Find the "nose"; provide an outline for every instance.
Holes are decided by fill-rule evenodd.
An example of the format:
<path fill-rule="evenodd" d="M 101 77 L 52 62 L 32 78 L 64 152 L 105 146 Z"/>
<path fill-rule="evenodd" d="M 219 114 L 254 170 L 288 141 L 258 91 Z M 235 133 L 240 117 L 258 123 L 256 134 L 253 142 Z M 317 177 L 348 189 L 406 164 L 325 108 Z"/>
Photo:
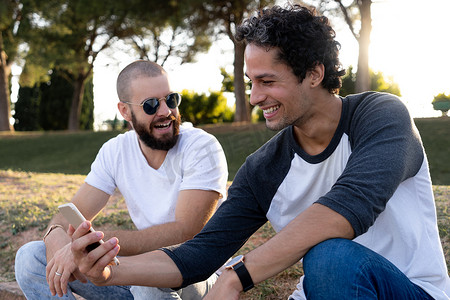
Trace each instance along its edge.
<path fill-rule="evenodd" d="M 159 105 L 158 109 L 156 113 L 158 116 L 167 117 L 172 113 L 171 109 L 169 108 L 166 102 L 166 100 L 165 98 L 161 98 L 160 100 L 159 98 Z"/>
<path fill-rule="evenodd" d="M 253 84 L 251 90 L 250 97 L 250 101 L 251 105 L 255 106 L 262 102 L 266 99 L 266 95 L 263 93 L 262 93 L 261 89 L 258 88 L 256 84 Z"/>

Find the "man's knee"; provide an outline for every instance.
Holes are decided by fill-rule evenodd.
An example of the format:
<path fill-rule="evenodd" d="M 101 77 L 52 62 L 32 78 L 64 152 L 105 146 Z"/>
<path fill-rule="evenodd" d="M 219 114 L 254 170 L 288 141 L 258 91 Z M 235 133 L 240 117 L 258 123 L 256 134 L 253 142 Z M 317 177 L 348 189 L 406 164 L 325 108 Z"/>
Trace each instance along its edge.
<path fill-rule="evenodd" d="M 337 258 L 342 259 L 346 252 L 352 247 L 355 242 L 346 239 L 342 239 L 336 238 L 338 239 L 330 239 L 322 242 L 318 244 L 309 250 L 305 256 L 303 260 L 303 264 L 309 264 L 309 262 L 315 264 L 316 260 L 325 261 L 330 260 L 328 261 L 334 262 Z"/>
<path fill-rule="evenodd" d="M 45 249 L 45 244 L 40 241 L 34 241 L 28 243 L 24 245 L 17 251 L 15 259 L 15 272 L 16 280 L 20 281 L 24 280 L 32 274 L 45 273 L 46 260 Z"/>
<path fill-rule="evenodd" d="M 334 275 L 337 277 L 341 276 L 343 269 L 349 272 L 355 268 L 358 263 L 359 258 L 363 258 L 363 255 L 359 255 L 358 253 L 364 253 L 363 249 L 364 247 L 353 241 L 345 239 L 331 239 L 320 243 L 310 249 L 303 259 L 303 267 L 306 277 L 312 278 L 316 277 L 320 280 L 325 277 L 333 280 Z"/>

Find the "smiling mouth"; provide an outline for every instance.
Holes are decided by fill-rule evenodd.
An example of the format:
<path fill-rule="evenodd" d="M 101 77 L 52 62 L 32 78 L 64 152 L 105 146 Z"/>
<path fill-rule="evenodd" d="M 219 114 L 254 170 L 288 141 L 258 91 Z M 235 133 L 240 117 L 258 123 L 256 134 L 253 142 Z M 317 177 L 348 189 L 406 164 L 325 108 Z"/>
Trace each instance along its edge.
<path fill-rule="evenodd" d="M 278 110 L 281 107 L 278 105 L 265 109 L 263 109 L 263 113 L 265 114 L 269 114 L 274 112 Z"/>
<path fill-rule="evenodd" d="M 159 129 L 165 129 L 169 127 L 171 125 L 172 121 L 170 120 L 166 123 L 154 125 L 154 128 Z"/>

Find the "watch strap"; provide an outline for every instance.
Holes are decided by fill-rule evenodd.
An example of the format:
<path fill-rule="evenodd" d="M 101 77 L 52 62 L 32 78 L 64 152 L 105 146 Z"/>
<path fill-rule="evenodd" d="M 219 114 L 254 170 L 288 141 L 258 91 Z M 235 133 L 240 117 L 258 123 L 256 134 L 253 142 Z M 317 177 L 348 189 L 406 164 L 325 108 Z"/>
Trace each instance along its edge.
<path fill-rule="evenodd" d="M 249 290 L 254 287 L 254 284 L 252 279 L 243 261 L 242 261 L 233 266 L 234 270 L 238 276 L 240 280 L 243 287 L 243 291 L 245 292 Z"/>

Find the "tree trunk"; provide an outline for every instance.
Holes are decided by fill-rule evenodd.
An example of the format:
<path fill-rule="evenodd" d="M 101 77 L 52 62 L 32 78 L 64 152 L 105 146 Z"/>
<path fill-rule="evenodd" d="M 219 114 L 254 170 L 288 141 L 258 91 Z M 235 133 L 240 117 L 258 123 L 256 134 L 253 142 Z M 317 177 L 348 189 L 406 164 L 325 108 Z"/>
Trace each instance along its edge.
<path fill-rule="evenodd" d="M 236 108 L 235 113 L 234 122 L 248 122 L 251 120 L 250 107 L 245 91 L 244 72 L 244 58 L 245 44 L 240 42 L 233 41 L 234 45 L 234 64 L 233 62 L 234 70 L 234 88 Z"/>
<path fill-rule="evenodd" d="M 79 74 L 77 79 L 74 82 L 74 89 L 73 93 L 71 106 L 69 114 L 68 127 L 68 131 L 75 131 L 79 130 L 80 124 L 80 119 L 85 83 L 85 79 L 86 77 L 81 74 Z"/>
<path fill-rule="evenodd" d="M 359 46 L 359 53 L 357 70 L 356 79 L 355 90 L 357 93 L 366 91 L 370 90 L 369 60 L 369 50 L 371 30 L 372 30 L 371 5 L 372 0 L 359 0 L 359 5 L 361 17 L 361 28 L 359 34 L 358 42 Z"/>
<path fill-rule="evenodd" d="M 11 114 L 10 94 L 9 89 L 9 76 L 11 72 L 11 66 L 7 62 L 6 53 L 0 49 L 0 56 L 1 54 L 0 61 L 0 131 L 14 131 L 14 127 L 10 124 Z"/>

